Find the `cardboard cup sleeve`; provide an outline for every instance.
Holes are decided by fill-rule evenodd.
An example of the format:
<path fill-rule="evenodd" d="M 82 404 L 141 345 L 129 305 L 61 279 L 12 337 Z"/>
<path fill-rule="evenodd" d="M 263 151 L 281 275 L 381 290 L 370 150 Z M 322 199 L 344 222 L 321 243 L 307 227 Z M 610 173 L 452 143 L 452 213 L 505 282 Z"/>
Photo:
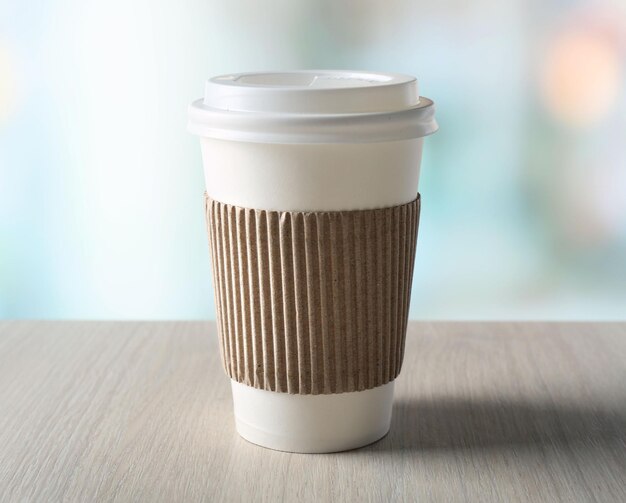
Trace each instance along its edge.
<path fill-rule="evenodd" d="M 372 210 L 306 212 L 270 211 L 237 207 L 213 200 L 205 194 L 205 205 L 213 272 L 219 339 L 225 372 L 235 381 L 264 390 L 295 394 L 330 394 L 371 389 L 395 380 L 402 366 L 420 209 L 420 197 L 407 204 Z"/>

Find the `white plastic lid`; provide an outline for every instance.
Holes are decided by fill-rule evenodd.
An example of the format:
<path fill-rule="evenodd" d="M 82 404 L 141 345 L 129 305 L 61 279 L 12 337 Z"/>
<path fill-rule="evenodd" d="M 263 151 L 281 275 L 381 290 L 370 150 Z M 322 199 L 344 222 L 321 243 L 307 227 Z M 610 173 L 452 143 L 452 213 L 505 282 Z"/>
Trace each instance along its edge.
<path fill-rule="evenodd" d="M 244 73 L 214 77 L 206 82 L 204 98 L 193 102 L 189 109 L 189 131 L 203 137 L 245 141 L 275 143 L 343 143 L 389 141 L 422 137 L 434 133 L 438 127 L 434 117 L 435 108 L 432 100 L 419 96 L 416 77 L 400 74 L 345 71 L 311 71 Z"/>

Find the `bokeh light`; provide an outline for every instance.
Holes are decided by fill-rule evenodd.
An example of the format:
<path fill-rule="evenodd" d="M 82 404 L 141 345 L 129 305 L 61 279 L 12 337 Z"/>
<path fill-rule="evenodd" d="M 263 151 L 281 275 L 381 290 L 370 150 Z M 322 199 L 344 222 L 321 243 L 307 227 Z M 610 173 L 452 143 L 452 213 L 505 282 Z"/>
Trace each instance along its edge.
<path fill-rule="evenodd" d="M 594 126 L 611 112 L 623 87 L 622 79 L 624 58 L 617 47 L 600 32 L 575 28 L 557 34 L 547 49 L 543 69 L 542 90 L 546 105 L 556 118 L 572 126 Z"/>
<path fill-rule="evenodd" d="M 17 105 L 17 71 L 14 59 L 10 53 L 9 45 L 0 38 L 0 127 L 6 122 Z"/>

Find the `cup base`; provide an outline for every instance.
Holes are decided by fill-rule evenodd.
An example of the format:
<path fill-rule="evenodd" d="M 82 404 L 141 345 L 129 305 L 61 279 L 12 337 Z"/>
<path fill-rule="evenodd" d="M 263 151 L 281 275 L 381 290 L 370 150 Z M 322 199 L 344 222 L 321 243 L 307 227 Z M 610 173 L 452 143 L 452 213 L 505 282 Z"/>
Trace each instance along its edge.
<path fill-rule="evenodd" d="M 298 395 L 261 390 L 231 380 L 237 433 L 246 440 L 257 445 L 274 450 L 298 453 L 328 453 L 354 449 L 368 445 L 384 437 L 390 429 L 394 385 L 393 381 L 373 389 L 362 391 L 323 395 Z"/>

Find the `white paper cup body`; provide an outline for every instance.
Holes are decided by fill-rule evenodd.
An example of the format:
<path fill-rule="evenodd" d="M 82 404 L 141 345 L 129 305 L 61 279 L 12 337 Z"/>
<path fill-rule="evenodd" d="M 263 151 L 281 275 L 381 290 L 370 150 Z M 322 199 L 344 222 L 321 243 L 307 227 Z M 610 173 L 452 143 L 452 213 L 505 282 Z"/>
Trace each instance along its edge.
<path fill-rule="evenodd" d="M 383 208 L 409 203 L 417 197 L 423 137 L 414 134 L 404 138 L 376 138 L 372 141 L 360 141 L 349 134 L 341 141 L 325 138 L 322 126 L 319 141 L 302 141 L 304 137 L 289 138 L 288 131 L 282 142 L 273 137 L 262 141 L 250 134 L 248 138 L 196 131 L 200 136 L 207 194 L 215 201 L 248 208 L 281 211 L 338 211 Z M 378 440 L 388 432 L 391 422 L 394 382 L 368 390 L 335 394 L 299 395 L 266 391 L 231 381 L 236 425 L 240 435 L 250 442 L 276 450 L 307 453 L 335 452 L 360 447 Z"/>
<path fill-rule="evenodd" d="M 248 208 L 283 211 L 335 211 L 380 208 L 404 204 L 414 200 L 417 194 L 423 138 L 387 142 L 340 144 L 281 144 L 261 143 L 202 138 L 201 143 L 207 194 L 213 199 L 225 203 Z"/>

